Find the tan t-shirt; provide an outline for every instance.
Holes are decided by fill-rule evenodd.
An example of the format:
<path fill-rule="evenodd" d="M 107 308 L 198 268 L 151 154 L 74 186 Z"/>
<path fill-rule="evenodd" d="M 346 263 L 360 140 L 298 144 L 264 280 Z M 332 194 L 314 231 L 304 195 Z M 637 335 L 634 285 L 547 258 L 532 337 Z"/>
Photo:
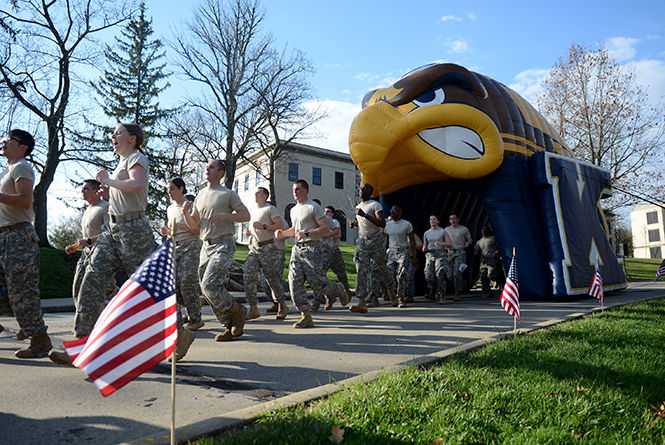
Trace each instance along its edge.
<path fill-rule="evenodd" d="M 21 179 L 27 179 L 33 181 L 34 186 L 34 172 L 29 162 L 22 158 L 10 164 L 0 174 L 0 193 L 17 194 L 16 183 Z M 32 205 L 27 209 L 20 208 L 8 205 L 0 202 L 0 227 L 3 227 L 25 222 L 33 223 L 34 217 L 34 213 Z"/>
<path fill-rule="evenodd" d="M 174 202 L 167 209 L 167 226 L 170 230 L 174 225 L 185 224 L 185 221 L 183 213 L 182 204 Z M 181 242 L 196 239 L 199 237 L 187 229 L 182 227 L 176 229 L 174 239 L 177 242 Z"/>
<path fill-rule="evenodd" d="M 292 224 L 296 232 L 300 231 L 311 230 L 319 227 L 318 220 L 326 216 L 325 215 L 323 208 L 310 199 L 302 203 L 298 203 L 292 208 L 290 213 Z M 303 238 L 303 241 L 307 239 L 315 239 L 311 236 L 307 238 Z M 320 240 L 320 236 L 315 238 Z"/>
<path fill-rule="evenodd" d="M 371 237 L 380 231 L 380 227 L 374 224 L 365 217 L 356 216 L 356 220 L 358 221 L 358 236 L 365 238 Z M 357 204 L 356 209 L 362 209 L 367 214 L 374 216 L 383 209 L 377 201 L 371 199 Z"/>
<path fill-rule="evenodd" d="M 493 257 L 497 250 L 495 237 L 492 235 L 485 237 L 481 238 L 476 244 L 475 249 L 479 251 L 483 257 Z"/>
<path fill-rule="evenodd" d="M 109 187 L 109 213 L 113 215 L 121 215 L 136 212 L 145 211 L 147 205 L 148 187 L 147 179 L 145 186 L 139 193 L 135 193 L 122 191 L 114 187 Z M 146 173 L 146 178 L 148 178 L 149 168 L 148 159 L 143 153 L 136 151 L 126 156 L 121 156 L 118 164 L 111 177 L 112 179 L 121 180 L 125 180 L 129 179 L 129 170 L 137 164 L 143 167 Z"/>
<path fill-rule="evenodd" d="M 340 222 L 337 219 L 329 217 L 330 216 L 326 215 L 331 231 L 336 229 L 337 228 L 341 228 Z M 333 247 L 339 246 L 340 242 L 340 238 L 336 238 L 332 236 L 331 236 L 326 239 L 326 240 L 329 245 Z"/>
<path fill-rule="evenodd" d="M 83 215 L 81 220 L 82 238 L 85 239 L 94 237 L 100 235 L 103 229 L 103 226 L 107 224 L 109 220 L 109 212 L 108 214 L 109 204 L 106 200 L 101 200 L 88 206 Z"/>
<path fill-rule="evenodd" d="M 470 232 L 467 227 L 460 225 L 459 224 L 456 228 L 451 225 L 445 228 L 451 239 L 452 243 L 452 249 L 462 249 L 466 247 L 466 240 L 471 238 Z"/>
<path fill-rule="evenodd" d="M 424 238 L 427 242 L 427 247 L 428 251 L 441 250 L 446 249 L 442 246 L 436 247 L 436 241 L 443 243 L 449 236 L 445 229 L 441 227 L 437 227 L 435 230 L 431 228 L 424 233 Z"/>
<path fill-rule="evenodd" d="M 276 207 L 270 204 L 266 203 L 261 206 L 262 207 L 254 206 L 250 212 L 250 216 L 249 229 L 255 242 L 262 242 L 267 241 L 273 238 L 273 231 L 269 230 L 257 229 L 253 227 L 254 222 L 258 222 L 261 224 L 272 225 L 273 221 L 281 220 L 279 213 Z"/>
<path fill-rule="evenodd" d="M 401 248 L 409 246 L 409 239 L 408 234 L 414 231 L 411 223 L 403 219 L 396 221 L 387 221 L 384 231 L 389 237 L 389 247 Z"/>
<path fill-rule="evenodd" d="M 235 231 L 234 221 L 224 220 L 212 225 L 209 221 L 210 217 L 215 213 L 233 213 L 234 210 L 243 204 L 238 194 L 232 190 L 220 185 L 209 186 L 199 192 L 194 202 L 193 206 L 198 212 L 201 220 L 200 237 L 203 241 L 216 239 L 220 237 L 232 236 Z"/>

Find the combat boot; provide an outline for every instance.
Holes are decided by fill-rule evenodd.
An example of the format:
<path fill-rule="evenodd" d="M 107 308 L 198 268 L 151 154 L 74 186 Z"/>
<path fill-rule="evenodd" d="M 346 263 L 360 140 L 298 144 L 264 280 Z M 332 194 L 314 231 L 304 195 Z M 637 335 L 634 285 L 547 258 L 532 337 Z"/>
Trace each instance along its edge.
<path fill-rule="evenodd" d="M 435 297 L 436 293 L 434 289 L 432 288 L 430 286 L 425 294 L 425 298 L 432 301 L 435 301 Z"/>
<path fill-rule="evenodd" d="M 72 358 L 68 355 L 66 351 L 58 351 L 53 349 L 49 352 L 48 357 L 52 362 L 63 366 L 74 367 Z"/>
<path fill-rule="evenodd" d="M 278 311 L 276 317 L 276 319 L 282 320 L 286 318 L 288 312 L 288 308 L 287 303 L 283 301 L 278 303 Z"/>
<path fill-rule="evenodd" d="M 398 301 L 397 297 L 395 293 L 396 291 L 395 287 L 388 287 L 390 288 L 386 288 L 386 293 L 393 307 L 397 307 L 398 305 Z"/>
<path fill-rule="evenodd" d="M 309 309 L 305 311 L 301 311 L 301 319 L 295 323 L 293 325 L 294 328 L 306 328 L 313 327 L 314 325 Z"/>
<path fill-rule="evenodd" d="M 231 328 L 230 330 L 233 337 L 238 337 L 243 335 L 244 331 L 244 326 L 246 318 L 247 310 L 244 306 L 236 302 L 229 308 L 231 319 Z"/>
<path fill-rule="evenodd" d="M 273 305 L 266 310 L 266 313 L 277 313 L 279 308 L 279 306 L 277 302 L 274 302 Z"/>
<path fill-rule="evenodd" d="M 384 287 L 382 287 L 382 299 L 385 301 L 391 301 L 389 293 L 388 288 Z"/>
<path fill-rule="evenodd" d="M 323 308 L 326 310 L 330 310 L 333 308 L 333 304 L 337 301 L 337 297 L 333 295 L 333 296 L 326 297 L 327 302 L 325 307 Z"/>
<path fill-rule="evenodd" d="M 0 324 L 0 332 L 3 332 L 4 331 L 4 327 Z"/>
<path fill-rule="evenodd" d="M 17 334 L 17 340 L 22 341 L 28 338 L 28 336 L 21 328 Z"/>
<path fill-rule="evenodd" d="M 196 322 L 190 321 L 186 326 L 186 328 L 191 331 L 196 331 L 203 327 L 206 324 L 202 321 L 204 320 L 200 320 Z"/>
<path fill-rule="evenodd" d="M 184 327 L 178 327 L 178 337 L 175 350 L 175 354 L 176 362 L 182 360 L 185 356 L 196 337 L 195 333 Z M 169 357 L 169 361 L 171 360 Z"/>
<path fill-rule="evenodd" d="M 36 358 L 46 356 L 52 348 L 52 344 L 49 337 L 47 333 L 44 333 L 32 336 L 31 338 L 30 345 L 27 346 L 15 352 L 15 356 L 18 358 Z"/>
<path fill-rule="evenodd" d="M 380 306 L 379 297 L 376 295 L 371 295 L 370 297 L 370 301 L 367 305 L 369 306 L 367 307 L 378 307 Z"/>
<path fill-rule="evenodd" d="M 455 291 L 454 297 L 454 301 L 457 302 L 461 301 L 461 291 Z"/>
<path fill-rule="evenodd" d="M 250 304 L 249 307 L 250 307 L 249 311 L 246 316 L 245 321 L 256 319 L 260 317 L 260 313 L 259 313 L 257 304 Z"/>
<path fill-rule="evenodd" d="M 407 307 L 406 302 L 404 297 L 400 296 L 399 298 L 398 296 L 398 308 L 403 308 Z"/>
<path fill-rule="evenodd" d="M 343 284 L 339 282 L 336 283 L 337 288 L 337 292 L 336 295 L 339 299 L 341 306 L 345 306 L 349 303 L 350 297 L 345 288 Z"/>
<path fill-rule="evenodd" d="M 353 305 L 348 309 L 352 312 L 359 313 L 367 313 L 368 311 L 366 303 L 366 297 L 358 297 L 359 301 L 358 305 Z"/>
<path fill-rule="evenodd" d="M 320 301 L 315 298 L 314 298 L 310 305 L 310 309 L 312 312 L 316 312 L 319 310 L 321 303 Z M 326 306 L 326 310 L 328 308 L 327 304 Z"/>
<path fill-rule="evenodd" d="M 223 333 L 215 335 L 215 341 L 221 342 L 225 341 L 229 341 L 233 339 L 233 336 L 229 327 L 226 327 L 225 331 Z"/>

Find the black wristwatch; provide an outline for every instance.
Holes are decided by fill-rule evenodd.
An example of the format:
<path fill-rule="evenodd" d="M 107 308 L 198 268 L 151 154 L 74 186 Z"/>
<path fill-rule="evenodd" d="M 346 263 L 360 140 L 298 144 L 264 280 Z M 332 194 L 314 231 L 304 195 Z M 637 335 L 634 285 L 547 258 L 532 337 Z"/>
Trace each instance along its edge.
<path fill-rule="evenodd" d="M 263 230 L 267 230 L 267 224 L 264 223 L 263 226 Z"/>
<path fill-rule="evenodd" d="M 304 233 L 306 237 L 309 237 L 309 230 L 305 230 Z"/>
<path fill-rule="evenodd" d="M 86 241 L 88 246 L 92 246 L 93 242 L 92 244 L 92 239 L 90 238 L 89 237 Z"/>

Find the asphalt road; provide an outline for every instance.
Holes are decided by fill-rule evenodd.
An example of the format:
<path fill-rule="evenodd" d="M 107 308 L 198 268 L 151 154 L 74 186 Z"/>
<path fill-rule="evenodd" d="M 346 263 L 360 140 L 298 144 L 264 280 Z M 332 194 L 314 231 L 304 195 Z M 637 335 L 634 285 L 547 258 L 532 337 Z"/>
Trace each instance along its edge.
<path fill-rule="evenodd" d="M 513 328 L 513 319 L 503 311 L 497 299 L 481 299 L 470 294 L 457 304 L 439 305 L 419 297 L 406 309 L 397 309 L 385 304 L 363 316 L 337 306 L 331 311 L 320 311 L 314 314 L 315 328 L 298 330 L 291 327 L 299 317 L 292 305 L 286 321 L 275 320 L 273 314 L 247 323 L 244 336 L 227 343 L 214 342 L 214 336 L 222 330 L 207 305 L 204 309 L 205 326 L 200 330 L 186 358 L 177 365 L 176 424 L 178 440 L 184 440 L 260 412 L 267 402 L 286 404 L 318 397 L 338 385 L 321 386 L 364 375 L 369 378 L 379 370 L 398 367 L 409 361 L 419 362 L 439 358 L 502 336 Z M 78 369 L 57 366 L 46 359 L 22 360 L 14 358 L 14 352 L 25 344 L 16 340 L 18 326 L 12 317 L 0 316 L 5 331 L 0 334 L 0 363 L 3 377 L 0 381 L 0 444 L 133 443 L 167 443 L 171 416 L 170 365 L 165 361 L 107 398 L 103 398 L 92 382 Z M 569 301 L 522 302 L 520 329 L 533 329 L 596 310 L 599 302 L 588 297 Z M 605 297 L 607 307 L 665 295 L 665 282 L 631 283 L 629 289 Z M 54 344 L 60 347 L 73 327 L 73 312 L 45 313 L 45 319 Z M 261 314 L 269 304 L 260 303 Z"/>

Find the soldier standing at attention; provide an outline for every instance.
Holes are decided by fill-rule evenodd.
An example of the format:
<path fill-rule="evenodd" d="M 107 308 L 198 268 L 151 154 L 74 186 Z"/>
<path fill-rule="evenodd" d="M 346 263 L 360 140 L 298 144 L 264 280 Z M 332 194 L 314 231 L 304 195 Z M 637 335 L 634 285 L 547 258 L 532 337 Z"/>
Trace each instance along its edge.
<path fill-rule="evenodd" d="M 356 207 L 355 211 L 357 218 L 350 223 L 350 227 L 358 227 L 358 237 L 354 257 L 357 272 L 356 285 L 356 295 L 359 301 L 358 305 L 351 306 L 351 312 L 367 313 L 367 299 L 368 276 L 370 269 L 370 261 L 373 260 L 376 264 L 382 285 L 386 286 L 388 296 L 393 306 L 398 304 L 395 294 L 395 280 L 387 266 L 387 258 L 385 244 L 385 238 L 381 231 L 386 225 L 383 210 L 378 202 L 372 199 L 373 188 L 369 183 L 361 184 L 360 193 L 361 201 Z"/>
<path fill-rule="evenodd" d="M 460 301 L 460 296 L 463 289 L 463 272 L 464 264 L 466 267 L 466 249 L 472 244 L 473 240 L 467 227 L 459 224 L 459 217 L 455 214 L 451 214 L 449 218 L 450 226 L 446 227 L 446 231 L 449 235 L 451 239 L 452 245 L 449 251 L 448 260 L 449 279 L 454 282 L 455 294 L 454 301 Z"/>
<path fill-rule="evenodd" d="M 417 262 L 415 250 L 415 242 L 413 228 L 410 222 L 402 219 L 403 210 L 400 206 L 394 205 L 391 209 L 391 219 L 386 224 L 384 231 L 386 235 L 386 246 L 388 249 L 388 268 L 395 271 L 395 275 L 397 279 L 397 285 L 398 307 L 402 308 L 406 307 L 406 300 L 408 284 L 408 276 L 410 268 L 414 267 Z"/>
<path fill-rule="evenodd" d="M 282 283 L 283 259 L 273 237 L 274 230 L 283 229 L 284 224 L 276 207 L 268 203 L 269 191 L 263 187 L 258 187 L 255 192 L 256 207 L 253 207 L 250 213 L 250 223 L 245 232 L 245 236 L 251 236 L 251 242 L 249 246 L 249 252 L 243 267 L 243 276 L 246 298 L 250 308 L 246 318 L 248 320 L 259 318 L 257 291 L 259 274 L 260 269 L 263 273 L 270 288 L 265 290 L 267 295 L 271 294 L 277 298 L 278 309 L 276 319 L 285 319 L 288 312 L 288 308 L 284 300 L 284 291 Z"/>
<path fill-rule="evenodd" d="M 175 286 L 177 299 L 179 306 L 184 305 L 187 312 L 187 329 L 195 331 L 204 326 L 201 316 L 201 306 L 199 300 L 201 293 L 198 276 L 198 264 L 201 247 L 198 230 L 191 230 L 185 222 L 183 214 L 183 205 L 188 196 L 193 199 L 192 195 L 187 195 L 186 184 L 182 178 L 174 178 L 167 184 L 167 193 L 173 202 L 167 209 L 167 224 L 160 228 L 160 235 L 165 236 L 173 236 L 174 246 Z M 172 227 L 175 227 L 175 233 L 172 235 Z"/>
<path fill-rule="evenodd" d="M 202 292 L 210 304 L 217 319 L 227 329 L 215 337 L 215 341 L 228 341 L 243 334 L 247 308 L 234 301 L 225 286 L 231 267 L 236 246 L 234 236 L 235 230 L 234 223 L 248 222 L 250 218 L 249 212 L 236 192 L 221 185 L 221 180 L 225 174 L 225 164 L 217 159 L 207 162 L 205 173 L 209 185 L 199 192 L 194 202 L 186 201 L 183 205 L 183 213 L 185 221 L 190 230 L 200 230 L 200 238 L 203 242 L 198 269 L 199 278 Z"/>
<path fill-rule="evenodd" d="M 339 297 L 342 306 L 348 304 L 349 297 L 342 283 L 334 283 L 328 280 L 326 276 L 327 264 L 323 264 L 320 260 L 324 254 L 321 238 L 329 234 L 330 228 L 322 208 L 308 197 L 309 187 L 305 180 L 299 179 L 293 183 L 293 194 L 296 204 L 291 210 L 291 216 L 292 226 L 285 230 L 279 229 L 275 231 L 274 236 L 276 240 L 295 237 L 297 241 L 293 247 L 289 267 L 289 284 L 291 297 L 296 307 L 301 313 L 301 319 L 294 324 L 294 328 L 308 328 L 314 326 L 310 311 L 310 304 L 306 296 L 305 285 L 305 279 L 309 282 L 315 292 L 320 292 L 329 297 Z"/>
<path fill-rule="evenodd" d="M 14 353 L 17 358 L 35 358 L 44 356 L 51 350 L 52 346 L 42 314 L 39 289 L 39 275 L 40 255 L 37 235 L 32 222 L 34 218 L 33 199 L 34 171 L 25 157 L 31 153 L 35 144 L 33 136 L 24 130 L 15 129 L 8 132 L 1 142 L 2 155 L 7 159 L 7 167 L 0 174 L 0 288 L 6 288 L 10 305 L 15 315 L 21 333 L 30 338 L 30 344 Z M 0 332 L 4 329 L 0 324 Z"/>

